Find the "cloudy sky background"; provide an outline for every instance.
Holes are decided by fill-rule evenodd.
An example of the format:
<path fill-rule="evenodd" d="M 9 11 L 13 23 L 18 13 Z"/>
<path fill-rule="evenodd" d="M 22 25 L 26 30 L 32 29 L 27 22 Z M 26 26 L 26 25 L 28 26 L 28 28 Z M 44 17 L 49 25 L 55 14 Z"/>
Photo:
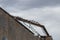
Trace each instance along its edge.
<path fill-rule="evenodd" d="M 50 34 L 51 36 L 52 34 L 53 39 L 56 40 L 60 40 L 60 0 L 0 0 L 0 6 L 3 8 L 12 15 L 17 16 L 19 16 L 26 19 L 33 20 L 40 22 L 40 24 L 46 25 L 45 26 L 46 28 Z M 36 29 L 38 30 L 40 29 Z M 39 32 L 40 32 L 41 31 L 39 31 Z"/>

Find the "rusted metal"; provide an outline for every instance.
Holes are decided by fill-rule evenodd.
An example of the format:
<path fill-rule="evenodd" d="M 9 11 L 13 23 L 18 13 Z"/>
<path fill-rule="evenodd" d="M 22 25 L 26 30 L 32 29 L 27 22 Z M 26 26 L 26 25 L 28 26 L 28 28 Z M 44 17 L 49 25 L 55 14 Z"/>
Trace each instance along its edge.
<path fill-rule="evenodd" d="M 48 37 L 49 35 L 49 34 L 43 24 L 42 26 L 40 23 L 31 21 L 29 20 L 24 19 L 20 17 L 12 16 L 17 20 L 18 20 L 29 23 L 30 24 L 36 25 L 37 26 L 42 27 L 42 28 L 46 34 Z"/>
<path fill-rule="evenodd" d="M 51 36 L 41 36 L 41 38 L 39 39 L 44 40 L 53 40 Z"/>
<path fill-rule="evenodd" d="M 39 24 L 41 23 L 35 22 L 28 20 L 18 17 L 13 16 L 9 14 L 4 10 L 1 8 L 0 9 L 0 40 L 3 40 L 1 39 L 6 37 L 7 39 L 8 40 L 44 40 L 42 39 L 47 40 L 52 40 L 52 38 L 47 31 L 44 25 Z M 18 20 L 29 23 L 30 24 L 32 24 L 40 27 L 43 28 L 43 29 L 45 32 L 47 36 L 41 36 L 39 39 L 39 36 L 34 36 L 32 32 L 26 28 L 23 24 L 18 21 Z"/>
<path fill-rule="evenodd" d="M 20 17 L 16 17 L 15 15 L 15 17 L 13 16 L 15 19 L 25 22 L 35 25 L 41 27 L 43 27 L 43 25 L 39 24 L 41 23 L 31 21 L 29 20 L 24 19 Z"/>

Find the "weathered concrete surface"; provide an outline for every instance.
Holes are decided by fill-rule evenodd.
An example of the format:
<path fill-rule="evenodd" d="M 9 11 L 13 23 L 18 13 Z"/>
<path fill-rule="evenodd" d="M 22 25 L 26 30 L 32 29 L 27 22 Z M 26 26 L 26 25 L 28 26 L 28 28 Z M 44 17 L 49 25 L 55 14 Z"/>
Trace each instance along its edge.
<path fill-rule="evenodd" d="M 18 22 L 14 19 L 8 14 L 3 10 L 0 8 L 0 40 L 4 40 L 5 37 L 7 40 L 38 40 L 39 38 L 34 36 L 32 32 L 31 34 L 31 30 L 30 32 L 26 27 L 25 29 L 25 26 Z"/>

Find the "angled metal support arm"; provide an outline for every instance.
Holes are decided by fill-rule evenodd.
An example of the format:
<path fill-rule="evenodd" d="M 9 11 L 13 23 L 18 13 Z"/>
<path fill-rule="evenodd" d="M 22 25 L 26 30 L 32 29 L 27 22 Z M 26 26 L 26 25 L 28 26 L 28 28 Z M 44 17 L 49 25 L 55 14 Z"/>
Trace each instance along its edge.
<path fill-rule="evenodd" d="M 31 24 L 38 26 L 42 28 L 43 28 L 43 29 L 47 36 L 51 36 L 49 34 L 44 26 L 44 25 L 39 24 L 38 22 L 34 22 L 29 20 L 24 19 L 20 17 L 12 16 L 17 20 L 18 20 Z"/>

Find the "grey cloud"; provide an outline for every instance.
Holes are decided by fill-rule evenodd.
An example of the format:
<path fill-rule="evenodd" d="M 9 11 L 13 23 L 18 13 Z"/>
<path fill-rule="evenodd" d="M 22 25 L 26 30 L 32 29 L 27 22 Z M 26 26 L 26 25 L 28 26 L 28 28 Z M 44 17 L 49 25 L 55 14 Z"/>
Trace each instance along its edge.
<path fill-rule="evenodd" d="M 43 23 L 46 27 L 48 31 L 52 36 L 54 39 L 55 40 L 60 40 L 59 35 L 60 37 L 59 33 L 60 35 L 59 29 L 60 31 L 60 26 L 59 28 L 60 24 L 60 20 L 59 18 L 60 16 L 57 14 L 58 15 L 54 14 L 48 14 L 50 15 L 46 15 L 42 17 L 43 19 L 42 18 L 43 22 L 42 20 Z M 58 16 L 59 16 L 59 17 L 58 18 Z M 41 20 L 41 19 L 40 18 L 40 20 Z"/>
<path fill-rule="evenodd" d="M 55 5 L 60 5 L 60 0 L 5 0 L 0 2 L 1 4 L 0 5 L 4 6 L 5 7 L 14 7 L 20 9 L 26 9 L 35 8 L 48 6 L 55 6 L 53 5 L 57 6 Z"/>
<path fill-rule="evenodd" d="M 39 17 L 39 18 L 35 19 L 36 21 L 41 20 L 39 21 L 41 24 L 45 25 L 45 26 L 51 36 L 54 38 L 54 40 L 60 40 L 60 38 L 59 37 L 60 35 L 59 34 L 60 34 L 59 30 L 60 30 L 60 27 L 59 26 L 60 26 L 60 19 L 59 18 L 60 18 L 60 15 L 55 13 L 54 15 L 52 12 L 51 14 L 43 14 L 43 13 L 40 13 L 38 16 L 42 15 L 41 17 Z M 28 16 L 30 16 L 28 15 Z M 39 19 L 37 20 L 37 19 Z M 42 14 L 43 14 L 43 15 Z"/>
<path fill-rule="evenodd" d="M 0 5 L 2 5 L 3 8 L 7 9 L 7 11 L 9 11 L 10 13 L 13 14 L 11 13 L 11 9 L 12 11 L 16 10 L 17 12 L 23 9 L 25 10 L 25 9 L 31 9 L 31 8 L 39 8 L 39 7 L 45 7 L 45 6 L 56 6 L 56 5 L 60 5 L 60 0 L 0 0 Z M 60 19 L 59 18 L 60 18 L 60 15 L 59 14 L 56 13 L 56 14 L 53 14 L 53 12 L 51 14 L 45 14 L 41 12 L 41 13 L 40 12 L 38 14 L 37 13 L 33 13 L 33 12 L 36 12 L 32 10 L 33 11 L 25 12 L 20 14 L 19 12 L 18 15 L 20 16 L 20 15 L 25 17 L 26 16 L 27 17 L 27 16 L 30 16 L 31 19 L 34 19 L 31 16 L 36 16 L 36 14 L 37 14 L 37 16 L 40 16 L 34 20 L 41 22 L 42 24 L 46 25 L 46 27 L 48 31 L 53 34 L 52 35 L 54 37 L 55 40 L 60 40 L 59 35 L 58 33 L 60 33 L 60 32 L 58 32 L 58 31 L 60 27 L 59 26 L 60 26 Z M 29 12 L 30 12 L 34 14 L 31 14 L 29 15 Z M 53 33 L 55 33 L 56 35 L 54 35 Z M 17 11 L 17 9 L 19 10 Z M 23 14 L 23 15 L 21 15 L 21 14 Z M 55 30 L 57 30 L 57 32 Z M 17 8 L 15 9 L 15 8 Z M 36 11 L 38 11 L 36 10 Z M 56 15 L 56 14 L 58 14 Z M 41 10 L 40 10 L 41 11 Z M 23 11 L 22 11 L 23 12 Z M 44 11 L 43 11 L 44 12 Z M 50 13 L 50 12 L 49 12 Z M 55 13 L 55 12 L 54 12 Z M 15 14 L 15 13 L 14 13 Z M 28 17 L 29 18 L 29 17 Z M 40 21 L 39 20 L 40 20 Z"/>
<path fill-rule="evenodd" d="M 10 7 L 16 5 L 17 1 L 15 0 L 3 0 L 0 2 L 0 6 L 1 5 L 4 7 Z"/>

